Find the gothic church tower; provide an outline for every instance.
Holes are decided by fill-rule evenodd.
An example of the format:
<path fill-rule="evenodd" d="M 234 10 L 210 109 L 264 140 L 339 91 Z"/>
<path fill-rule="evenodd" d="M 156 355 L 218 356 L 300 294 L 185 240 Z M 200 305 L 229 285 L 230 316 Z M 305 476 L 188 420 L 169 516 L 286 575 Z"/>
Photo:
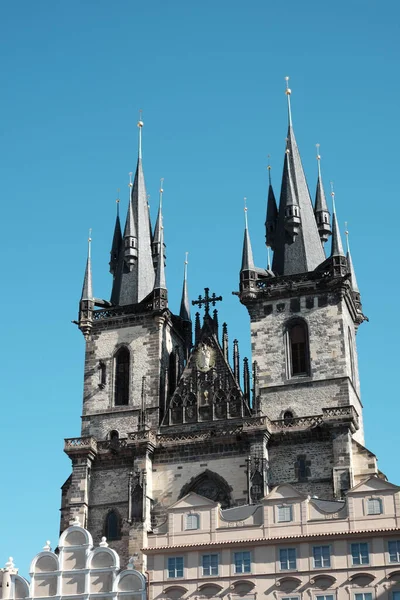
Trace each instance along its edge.
<path fill-rule="evenodd" d="M 220 502 L 223 508 L 258 502 L 277 484 L 290 483 L 304 493 L 327 499 L 341 498 L 356 482 L 377 471 L 376 458 L 363 445 L 362 415 L 355 340 L 357 328 L 364 318 L 350 252 L 344 253 L 335 211 L 331 221 L 319 170 L 315 206 L 312 205 L 292 125 L 288 88 L 289 122 L 279 208 L 270 182 L 266 223 L 266 243 L 274 251 L 273 266 L 263 269 L 255 267 L 246 219 L 239 296 L 251 318 L 252 364 L 245 358 L 241 367 L 237 339 L 233 342 L 232 365 L 229 359 L 228 329 L 225 322 L 220 329 L 216 303 L 223 299 L 206 291 L 195 303 L 205 314 L 196 313 L 193 337 L 185 267 L 180 314 L 175 316 L 169 308 L 165 271 L 165 252 L 161 188 L 159 210 L 154 231 L 151 225 L 143 174 L 141 138 L 143 122 L 139 121 L 139 147 L 138 160 L 123 231 L 117 214 L 109 263 L 113 282 L 110 302 L 95 298 L 92 286 L 90 244 L 77 324 L 86 338 L 84 389 L 81 437 L 65 440 L 65 451 L 72 461 L 72 473 L 62 488 L 61 531 L 77 516 L 98 542 L 104 536 L 125 562 L 136 554 L 138 568 L 147 568 L 141 550 L 146 547 L 148 532 L 162 530 L 167 508 L 190 491 Z M 324 244 L 331 237 L 330 257 L 325 257 Z"/>

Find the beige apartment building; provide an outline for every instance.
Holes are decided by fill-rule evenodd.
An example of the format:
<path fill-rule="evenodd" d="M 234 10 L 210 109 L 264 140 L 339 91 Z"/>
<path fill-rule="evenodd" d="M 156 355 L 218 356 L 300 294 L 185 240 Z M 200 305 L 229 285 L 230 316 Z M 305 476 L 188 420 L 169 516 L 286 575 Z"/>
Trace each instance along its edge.
<path fill-rule="evenodd" d="M 194 493 L 190 493 L 169 508 L 167 521 L 149 536 L 146 552 L 149 577 L 149 600 L 165 598 L 216 598 L 258 600 L 268 597 L 278 600 L 374 600 L 378 598 L 396 600 L 400 599 L 400 488 L 373 475 L 348 492 L 345 501 L 329 501 L 302 495 L 292 485 L 283 484 L 273 489 L 260 504 L 222 510 L 220 505 Z"/>

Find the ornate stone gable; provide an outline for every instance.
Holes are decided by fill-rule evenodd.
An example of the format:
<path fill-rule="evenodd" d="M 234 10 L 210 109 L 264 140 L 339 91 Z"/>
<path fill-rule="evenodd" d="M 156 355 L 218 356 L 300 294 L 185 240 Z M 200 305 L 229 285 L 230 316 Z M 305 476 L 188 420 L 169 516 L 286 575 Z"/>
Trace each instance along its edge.
<path fill-rule="evenodd" d="M 219 342 L 214 320 L 208 315 L 206 316 L 195 346 L 191 352 L 187 363 L 169 403 L 162 425 L 190 424 L 250 416 L 251 412 L 248 400 L 243 393 Z"/>

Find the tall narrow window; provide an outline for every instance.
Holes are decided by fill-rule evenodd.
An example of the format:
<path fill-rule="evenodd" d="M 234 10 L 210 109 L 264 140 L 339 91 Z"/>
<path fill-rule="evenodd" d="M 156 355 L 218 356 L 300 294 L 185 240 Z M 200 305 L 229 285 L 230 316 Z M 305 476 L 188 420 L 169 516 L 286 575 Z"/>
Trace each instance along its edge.
<path fill-rule="evenodd" d="M 122 346 L 115 356 L 115 405 L 119 406 L 122 405 L 128 405 L 129 401 L 129 370 L 130 357 L 128 349 Z"/>
<path fill-rule="evenodd" d="M 290 377 L 309 375 L 309 359 L 308 344 L 307 325 L 302 321 L 296 321 L 287 329 L 287 351 L 288 373 Z"/>
<path fill-rule="evenodd" d="M 104 533 L 106 538 L 110 541 L 114 540 L 119 539 L 119 519 L 117 513 L 113 510 L 108 513 L 106 517 Z"/>
<path fill-rule="evenodd" d="M 352 543 L 351 545 L 352 565 L 358 565 L 369 564 L 369 552 L 368 543 Z"/>
<path fill-rule="evenodd" d="M 354 350 L 353 341 L 350 328 L 348 328 L 348 336 L 349 352 L 350 358 L 351 378 L 351 379 L 354 385 L 355 383 L 355 376 L 354 355 Z"/>

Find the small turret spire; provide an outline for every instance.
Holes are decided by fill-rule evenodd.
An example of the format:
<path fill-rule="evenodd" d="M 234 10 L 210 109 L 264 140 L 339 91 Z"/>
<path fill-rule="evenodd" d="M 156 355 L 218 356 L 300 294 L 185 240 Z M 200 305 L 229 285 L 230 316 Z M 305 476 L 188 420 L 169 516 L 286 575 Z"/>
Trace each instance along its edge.
<path fill-rule="evenodd" d="M 346 232 L 345 230 L 346 240 L 347 253 L 346 256 L 348 265 L 350 273 L 351 279 L 352 288 L 354 292 L 359 293 L 359 289 L 352 260 L 350 249 L 349 240 L 349 233 L 347 225 L 347 221 L 345 224 Z"/>
<path fill-rule="evenodd" d="M 154 289 L 162 289 L 166 290 L 165 267 L 163 257 L 160 257 L 160 260 L 158 262 L 155 280 Z M 160 243 L 162 248 L 164 236 L 164 229 L 161 225 L 160 232 Z"/>
<path fill-rule="evenodd" d="M 189 298 L 188 294 L 187 279 L 188 257 L 188 252 L 185 253 L 184 270 L 184 276 L 182 294 L 180 309 L 180 317 L 185 321 L 191 321 L 190 308 Z"/>
<path fill-rule="evenodd" d="M 319 152 L 320 144 L 316 144 L 317 154 L 318 175 L 316 192 L 314 210 L 315 217 L 320 237 L 322 244 L 326 242 L 331 234 L 330 219 L 330 215 L 327 204 L 324 190 L 322 182 L 321 169 L 321 157 Z"/>
<path fill-rule="evenodd" d="M 253 256 L 250 238 L 248 230 L 247 205 L 247 198 L 244 198 L 244 207 L 245 227 L 243 247 L 242 258 L 242 262 L 241 271 L 247 271 L 255 269 Z"/>
<path fill-rule="evenodd" d="M 119 207 L 120 201 L 119 194 L 120 190 L 118 188 L 118 193 L 116 201 L 116 218 L 113 237 L 111 250 L 110 253 L 110 261 L 109 265 L 110 267 L 110 272 L 115 276 L 117 268 L 119 255 L 121 249 L 122 243 L 122 236 L 120 220 L 119 211 Z"/>
<path fill-rule="evenodd" d="M 152 251 L 153 263 L 155 270 L 162 256 L 165 261 L 165 244 L 161 244 L 161 229 L 163 226 L 163 218 L 162 211 L 163 193 L 164 191 L 163 186 L 164 178 L 160 178 L 159 201 L 159 205 L 156 223 L 155 226 L 152 244 Z"/>
<path fill-rule="evenodd" d="M 275 235 L 278 213 L 277 205 L 272 185 L 271 172 L 270 157 L 268 154 L 268 164 L 267 166 L 269 183 L 267 205 L 266 220 L 265 224 L 266 230 L 266 243 L 267 247 L 274 249 Z"/>
<path fill-rule="evenodd" d="M 130 200 L 131 192 L 133 186 L 132 179 L 133 172 L 129 172 L 129 197 L 127 218 L 126 220 L 124 232 L 124 251 L 125 263 L 127 264 L 129 271 L 132 271 L 138 256 L 138 243 L 136 226 L 132 204 Z"/>
<path fill-rule="evenodd" d="M 86 265 L 83 285 L 82 290 L 81 301 L 93 300 L 92 278 L 91 263 L 91 240 L 92 242 L 91 235 L 91 229 L 89 229 L 88 246 L 87 260 Z"/>
<path fill-rule="evenodd" d="M 333 212 L 332 217 L 332 238 L 331 257 L 340 256 L 344 256 L 342 241 L 341 239 L 339 226 L 337 221 L 335 201 L 335 194 L 334 189 L 333 182 L 331 182 L 331 192 Z"/>

